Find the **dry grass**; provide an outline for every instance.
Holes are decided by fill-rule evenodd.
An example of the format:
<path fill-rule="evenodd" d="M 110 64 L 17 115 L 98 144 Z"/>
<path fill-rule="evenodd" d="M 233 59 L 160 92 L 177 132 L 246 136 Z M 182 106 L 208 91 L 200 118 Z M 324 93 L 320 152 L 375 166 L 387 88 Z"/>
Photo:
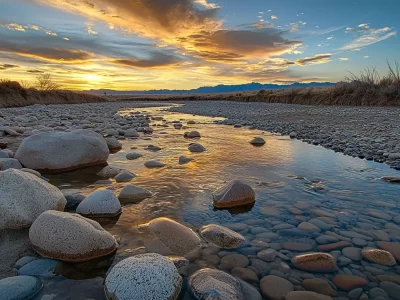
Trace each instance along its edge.
<path fill-rule="evenodd" d="M 105 98 L 87 94 L 68 91 L 57 90 L 43 91 L 39 91 L 33 88 L 25 88 L 21 86 L 21 84 L 15 81 L 5 80 L 0 80 L 0 108 L 9 107 L 15 107 L 26 106 L 36 104 L 71 104 L 86 103 L 107 101 Z"/>

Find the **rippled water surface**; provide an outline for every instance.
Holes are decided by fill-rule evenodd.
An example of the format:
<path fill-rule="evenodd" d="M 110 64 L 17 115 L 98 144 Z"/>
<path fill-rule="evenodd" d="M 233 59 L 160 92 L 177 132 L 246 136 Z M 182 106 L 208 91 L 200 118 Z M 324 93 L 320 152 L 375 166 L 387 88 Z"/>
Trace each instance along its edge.
<path fill-rule="evenodd" d="M 177 130 L 169 123 L 169 127 L 156 126 L 166 122 L 160 121 L 153 122 L 154 133 L 135 140 L 122 140 L 123 148 L 120 152 L 109 156 L 109 165 L 129 170 L 138 175 L 131 183 L 147 189 L 153 193 L 153 197 L 134 204 L 124 204 L 123 213 L 115 224 L 103 224 L 106 229 L 120 238 L 121 245 L 118 251 L 117 257 L 127 257 L 139 247 L 146 246 L 145 239 L 137 230 L 136 226 L 161 216 L 172 218 L 196 230 L 201 226 L 213 223 L 222 224 L 231 228 L 240 228 L 240 233 L 251 241 L 259 239 L 256 235 L 265 232 L 275 232 L 279 234 L 278 238 L 267 242 L 282 243 L 286 241 L 296 241 L 318 245 L 314 238 L 325 233 L 297 235 L 282 234 L 273 227 L 283 222 L 296 226 L 303 221 L 322 216 L 331 217 L 334 221 L 331 231 L 352 230 L 359 227 L 361 221 L 369 220 L 375 228 L 385 230 L 389 221 L 377 218 L 374 210 L 392 217 L 399 215 L 399 185 L 387 183 L 379 179 L 383 176 L 398 176 L 398 172 L 390 169 L 385 165 L 346 156 L 282 136 L 278 136 L 244 127 L 240 128 L 215 124 L 218 119 L 165 112 L 163 107 L 121 111 L 125 115 L 133 111 L 146 112 L 153 116 L 163 116 L 166 121 L 180 120 L 185 126 L 190 119 L 197 122 L 193 125 L 187 125 L 190 129 Z M 243 179 L 256 190 L 256 201 L 255 206 L 242 211 L 214 210 L 211 192 L 231 179 Z M 110 187 L 93 185 L 99 179 L 91 169 L 65 174 L 49 176 L 51 182 L 62 189 L 75 190 L 87 195 L 95 190 Z M 156 158 L 167 165 L 160 169 L 149 169 L 144 166 L 144 162 Z M 208 149 L 202 153 L 190 153 L 187 148 L 191 142 L 199 142 Z M 201 138 L 195 141 L 183 138 L 183 133 L 191 129 L 201 132 Z M 266 145 L 259 147 L 252 146 L 249 142 L 254 136 L 262 136 L 266 141 Z M 142 153 L 143 157 L 133 161 L 126 160 L 125 155 L 133 151 Z M 195 160 L 185 165 L 178 165 L 178 159 L 182 154 Z M 117 194 L 127 183 L 115 183 L 111 184 Z M 389 233 L 392 241 L 400 240 L 399 233 L 392 229 Z M 150 144 L 161 147 L 161 151 L 153 152 L 144 149 Z M 247 255 L 256 255 L 255 249 L 236 250 Z M 201 265 L 213 264 L 204 258 L 195 263 Z M 130 147 L 138 147 L 134 151 Z"/>

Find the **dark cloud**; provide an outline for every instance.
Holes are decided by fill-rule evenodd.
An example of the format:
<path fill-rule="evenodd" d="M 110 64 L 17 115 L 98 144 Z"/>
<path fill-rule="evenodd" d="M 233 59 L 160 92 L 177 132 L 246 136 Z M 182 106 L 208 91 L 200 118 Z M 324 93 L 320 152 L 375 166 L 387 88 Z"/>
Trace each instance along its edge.
<path fill-rule="evenodd" d="M 29 73 L 32 73 L 37 74 L 46 73 L 44 71 L 35 69 L 31 69 L 26 71 Z"/>
<path fill-rule="evenodd" d="M 306 64 L 311 63 L 325 63 L 329 61 L 329 58 L 333 56 L 333 54 L 329 54 L 318 54 L 312 57 L 308 57 L 296 60 L 295 63 L 295 64 L 303 66 Z"/>
<path fill-rule="evenodd" d="M 16 68 L 20 67 L 18 65 L 8 64 L 0 64 L 0 70 L 6 70 Z"/>
<path fill-rule="evenodd" d="M 125 66 L 141 68 L 147 68 L 162 67 L 174 65 L 178 64 L 182 60 L 176 56 L 160 52 L 152 52 L 149 58 L 145 59 L 134 58 L 116 59 L 111 60 L 112 63 Z"/>

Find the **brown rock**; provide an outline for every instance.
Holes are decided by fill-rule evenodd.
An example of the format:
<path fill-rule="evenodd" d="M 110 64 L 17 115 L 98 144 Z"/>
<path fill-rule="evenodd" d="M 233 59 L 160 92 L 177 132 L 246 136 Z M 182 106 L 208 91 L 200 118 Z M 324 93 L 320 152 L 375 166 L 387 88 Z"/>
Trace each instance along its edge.
<path fill-rule="evenodd" d="M 346 291 L 350 291 L 356 288 L 364 287 L 364 286 L 368 285 L 368 281 L 365 279 L 361 277 L 353 275 L 343 274 L 338 274 L 340 275 L 336 275 L 333 279 L 333 283 L 339 288 Z"/>
<path fill-rule="evenodd" d="M 256 273 L 253 271 L 247 268 L 240 267 L 236 267 L 232 269 L 231 273 L 232 275 L 248 282 L 258 282 L 259 280 Z"/>
<path fill-rule="evenodd" d="M 380 281 L 389 281 L 400 285 L 400 276 L 386 275 L 377 275 L 376 278 Z"/>
<path fill-rule="evenodd" d="M 394 183 L 400 183 L 400 177 L 393 177 L 389 176 L 385 176 L 381 178 L 381 180 Z"/>
<path fill-rule="evenodd" d="M 4 149 L 7 148 L 8 143 L 5 141 L 0 141 L 0 149 Z"/>
<path fill-rule="evenodd" d="M 320 245 L 316 248 L 321 251 L 328 252 L 338 249 L 340 249 L 351 246 L 353 245 L 349 242 L 345 241 L 341 241 L 339 242 L 329 244 L 321 245 Z"/>
<path fill-rule="evenodd" d="M 310 253 L 306 254 L 298 255 L 292 258 L 292 262 L 296 268 L 307 271 L 314 272 L 333 272 L 337 271 L 336 258 L 329 254 L 325 253 Z"/>
<path fill-rule="evenodd" d="M 329 296 L 324 295 L 313 292 L 307 291 L 292 291 L 294 292 L 290 292 L 286 297 L 285 300 L 331 300 L 333 299 Z"/>
<path fill-rule="evenodd" d="M 306 290 L 315 292 L 321 294 L 331 296 L 336 296 L 336 292 L 331 286 L 328 282 L 329 281 L 319 278 L 313 278 L 311 279 L 307 279 L 303 280 L 302 284 L 303 286 Z"/>
<path fill-rule="evenodd" d="M 389 252 L 384 250 L 378 249 L 363 249 L 361 252 L 362 256 L 366 259 L 375 263 L 382 265 L 388 266 L 392 266 L 396 265 L 396 261 L 392 254 Z"/>
<path fill-rule="evenodd" d="M 377 243 L 379 247 L 391 253 L 397 261 L 400 261 L 400 243 L 378 241 Z"/>
<path fill-rule="evenodd" d="M 247 205 L 251 204 L 255 202 L 255 193 L 253 189 L 247 184 L 239 180 L 233 180 L 222 187 L 213 192 L 213 199 L 214 207 L 219 208 L 228 208 Z"/>
<path fill-rule="evenodd" d="M 229 254 L 221 258 L 220 265 L 222 269 L 226 269 L 230 270 L 236 267 L 247 267 L 249 264 L 249 259 L 245 256 L 240 254 L 232 253 L 234 254 Z"/>
<path fill-rule="evenodd" d="M 269 299 L 272 300 L 284 300 L 287 294 L 288 294 L 294 290 L 294 288 L 293 284 L 289 281 L 283 278 L 277 276 L 271 275 L 267 276 L 265 276 L 260 282 L 260 287 L 263 295 Z"/>
<path fill-rule="evenodd" d="M 283 242 L 283 248 L 287 250 L 294 251 L 310 251 L 313 247 L 313 245 L 312 244 L 298 243 L 289 242 L 285 242 L 284 244 Z"/>

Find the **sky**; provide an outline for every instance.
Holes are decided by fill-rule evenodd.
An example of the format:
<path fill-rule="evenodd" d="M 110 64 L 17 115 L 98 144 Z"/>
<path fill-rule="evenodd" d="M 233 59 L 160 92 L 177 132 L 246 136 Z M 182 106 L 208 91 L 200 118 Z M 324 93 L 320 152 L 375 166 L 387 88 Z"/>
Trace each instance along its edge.
<path fill-rule="evenodd" d="M 400 1 L 394 0 L 182 0 L 0 0 L 0 78 L 21 81 L 33 86 L 38 75 L 48 73 L 66 89 L 78 90 L 101 89 L 131 90 L 166 89 L 187 89 L 220 84 L 240 84 L 253 82 L 285 84 L 295 82 L 337 82 L 343 80 L 352 73 L 358 74 L 367 68 L 375 68 L 382 74 L 387 73 L 387 61 L 394 63 L 399 56 L 400 42 L 397 32 L 400 27 Z"/>

